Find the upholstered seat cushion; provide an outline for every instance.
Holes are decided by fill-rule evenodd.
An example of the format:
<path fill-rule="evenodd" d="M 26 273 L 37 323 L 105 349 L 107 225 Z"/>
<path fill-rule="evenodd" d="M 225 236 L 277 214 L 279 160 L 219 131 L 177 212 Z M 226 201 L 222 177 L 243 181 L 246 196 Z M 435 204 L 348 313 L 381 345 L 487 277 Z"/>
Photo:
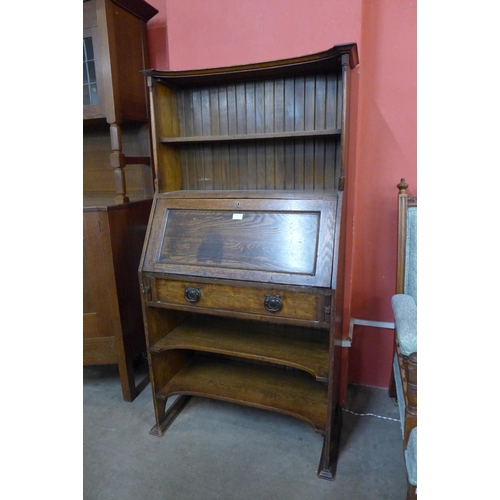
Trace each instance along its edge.
<path fill-rule="evenodd" d="M 408 479 L 411 484 L 417 486 L 417 427 L 414 427 L 411 432 L 409 438 L 407 448 L 405 452 L 405 458 L 408 475 Z"/>
<path fill-rule="evenodd" d="M 417 352 L 417 307 L 414 299 L 409 295 L 401 294 L 397 294 L 392 297 L 392 305 L 395 321 L 395 326 L 400 347 L 402 354 L 407 356 L 413 352 Z"/>

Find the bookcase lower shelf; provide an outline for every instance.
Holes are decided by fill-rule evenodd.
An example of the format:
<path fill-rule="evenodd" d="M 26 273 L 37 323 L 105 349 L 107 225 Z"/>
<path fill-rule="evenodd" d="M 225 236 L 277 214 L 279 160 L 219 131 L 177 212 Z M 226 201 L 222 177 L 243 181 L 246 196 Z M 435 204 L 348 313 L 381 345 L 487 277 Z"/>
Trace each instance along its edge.
<path fill-rule="evenodd" d="M 199 354 L 192 357 L 172 379 L 156 394 L 156 398 L 166 401 L 168 397 L 178 395 L 200 396 L 274 411 L 290 415 L 309 422 L 317 433 L 324 434 L 326 426 L 327 391 L 326 384 L 318 383 L 310 375 L 294 370 L 288 370 L 269 366 L 255 365 L 230 359 Z"/>
<path fill-rule="evenodd" d="M 278 364 L 302 370 L 310 374 L 318 381 L 327 383 L 327 376 L 329 360 L 328 355 L 328 332 L 285 325 L 280 328 L 275 325 L 206 316 L 202 315 L 192 315 L 171 332 L 151 347 L 150 351 L 156 354 L 175 349 L 184 349 L 231 356 L 243 359 L 254 360 Z"/>

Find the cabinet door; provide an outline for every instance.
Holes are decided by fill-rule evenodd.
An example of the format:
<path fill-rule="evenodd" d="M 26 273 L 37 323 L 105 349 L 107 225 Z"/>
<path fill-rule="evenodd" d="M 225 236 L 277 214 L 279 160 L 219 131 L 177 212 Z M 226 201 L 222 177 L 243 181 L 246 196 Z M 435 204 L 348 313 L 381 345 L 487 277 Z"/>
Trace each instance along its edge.
<path fill-rule="evenodd" d="M 83 327 L 84 349 L 84 364 L 100 364 L 117 363 L 115 336 L 115 329 L 120 326 L 114 278 L 106 224 L 100 220 L 100 212 L 84 212 L 84 223 L 83 232 L 84 236 L 83 259 Z"/>

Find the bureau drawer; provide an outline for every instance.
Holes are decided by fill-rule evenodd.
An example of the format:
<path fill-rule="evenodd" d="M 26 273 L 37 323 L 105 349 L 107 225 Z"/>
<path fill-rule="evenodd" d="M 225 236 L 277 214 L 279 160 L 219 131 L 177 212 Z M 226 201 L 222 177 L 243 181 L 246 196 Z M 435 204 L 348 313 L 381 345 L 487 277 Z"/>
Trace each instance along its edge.
<path fill-rule="evenodd" d="M 208 280 L 204 281 L 194 280 L 178 280 L 158 278 L 149 278 L 147 286 L 148 294 L 147 300 L 150 305 L 185 310 L 223 315 L 232 315 L 245 318 L 318 326 L 330 325 L 330 311 L 331 289 L 299 289 L 295 287 L 251 286 L 247 284 L 215 283 Z"/>

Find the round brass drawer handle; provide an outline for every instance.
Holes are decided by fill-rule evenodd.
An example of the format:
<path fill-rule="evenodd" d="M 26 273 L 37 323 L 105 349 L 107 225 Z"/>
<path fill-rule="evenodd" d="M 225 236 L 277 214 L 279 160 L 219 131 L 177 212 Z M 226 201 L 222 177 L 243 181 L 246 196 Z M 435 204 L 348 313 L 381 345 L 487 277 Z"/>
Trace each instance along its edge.
<path fill-rule="evenodd" d="M 281 310 L 283 305 L 282 298 L 280 295 L 274 295 L 266 294 L 265 296 L 264 305 L 266 309 L 270 312 L 277 312 Z"/>
<path fill-rule="evenodd" d="M 184 295 L 185 299 L 190 302 L 196 302 L 200 300 L 201 296 L 201 292 L 200 288 L 196 287 L 192 287 L 186 286 L 185 288 Z"/>

